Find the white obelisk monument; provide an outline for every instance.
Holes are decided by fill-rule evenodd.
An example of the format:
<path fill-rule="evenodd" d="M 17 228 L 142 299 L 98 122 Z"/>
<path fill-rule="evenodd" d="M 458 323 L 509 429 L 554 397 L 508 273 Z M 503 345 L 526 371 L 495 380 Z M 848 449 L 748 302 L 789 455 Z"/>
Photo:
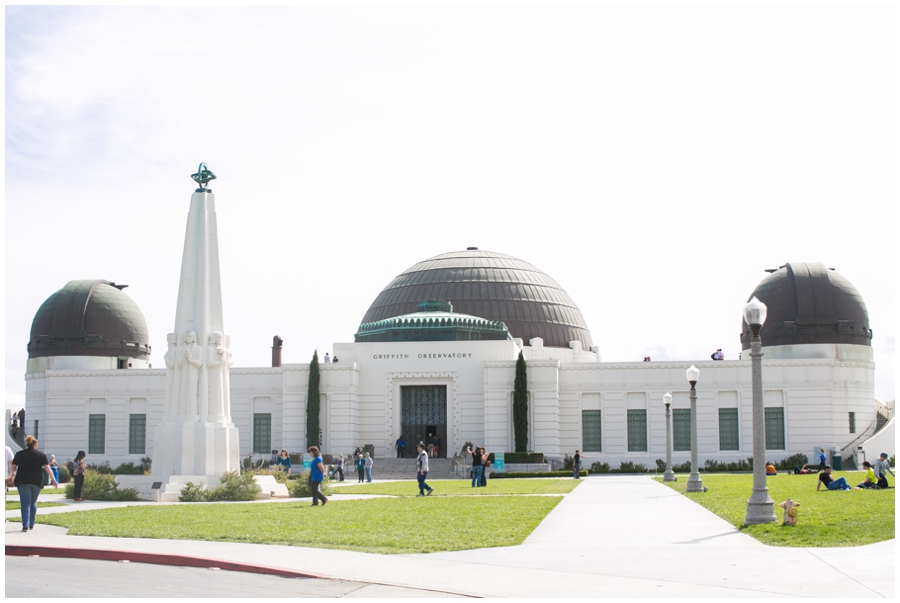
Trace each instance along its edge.
<path fill-rule="evenodd" d="M 152 472 L 153 481 L 163 481 L 162 500 L 171 499 L 188 480 L 216 487 L 225 472 L 239 470 L 238 431 L 231 421 L 229 371 L 231 364 L 230 342 L 224 328 L 218 245 L 215 197 L 205 185 L 216 176 L 202 162 L 197 174 L 191 176 L 201 185 L 192 195 L 186 230 L 174 330 L 168 337 L 168 350 L 165 358 L 167 374 L 163 422 L 156 428 Z"/>

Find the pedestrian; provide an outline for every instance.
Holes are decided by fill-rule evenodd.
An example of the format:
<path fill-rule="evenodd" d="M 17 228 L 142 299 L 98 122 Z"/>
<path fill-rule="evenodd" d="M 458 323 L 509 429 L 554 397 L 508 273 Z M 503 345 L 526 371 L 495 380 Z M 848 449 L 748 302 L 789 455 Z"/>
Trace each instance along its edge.
<path fill-rule="evenodd" d="M 55 458 L 55 455 L 51 455 L 49 464 L 53 475 L 56 479 L 59 483 L 59 471 L 58 464 Z"/>
<path fill-rule="evenodd" d="M 397 451 L 397 458 L 402 458 L 406 443 L 405 437 L 401 434 L 399 438 L 395 441 L 395 447 Z"/>
<path fill-rule="evenodd" d="M 276 462 L 277 467 L 284 470 L 287 474 L 291 474 L 291 460 L 286 450 L 283 448 L 279 457 Z"/>
<path fill-rule="evenodd" d="M 486 450 L 486 448 L 482 447 L 482 471 L 480 480 L 479 485 L 481 487 L 486 487 L 487 485 L 488 475 L 490 466 L 489 459 L 489 455 Z"/>
<path fill-rule="evenodd" d="M 336 471 L 339 477 L 339 481 L 343 482 L 344 480 L 343 465 L 344 467 L 344 458 L 342 454 L 340 454 L 337 463 Z"/>
<path fill-rule="evenodd" d="M 328 352 L 327 354 L 327 351 L 324 357 L 324 363 L 331 363 L 331 360 Z"/>
<path fill-rule="evenodd" d="M 322 457 L 317 446 L 310 446 L 307 451 L 313 456 L 312 463 L 310 467 L 309 482 L 309 488 L 313 499 L 312 506 L 318 506 L 320 499 L 323 506 L 329 501 L 321 492 L 320 488 L 325 474 L 325 469 Z"/>
<path fill-rule="evenodd" d="M 374 464 L 374 460 L 373 460 L 367 451 L 364 455 L 364 466 L 367 484 L 372 482 L 372 469 Z"/>
<path fill-rule="evenodd" d="M 426 448 L 430 457 L 434 456 L 433 452 L 434 450 L 434 437 L 432 433 L 428 433 L 428 435 L 425 440 Z"/>
<path fill-rule="evenodd" d="M 365 461 L 362 454 L 356 454 L 355 459 L 355 464 L 358 474 L 358 483 L 363 483 L 365 476 Z"/>
<path fill-rule="evenodd" d="M 582 458 L 589 458 L 580 454 L 580 450 L 576 450 L 573 459 L 573 479 L 580 479 L 580 473 L 582 466 Z"/>
<path fill-rule="evenodd" d="M 85 452 L 82 450 L 77 453 L 73 463 L 73 472 L 72 472 L 74 484 L 74 502 L 83 502 L 82 493 L 85 475 L 86 466 L 85 459 Z"/>
<path fill-rule="evenodd" d="M 851 490 L 851 488 L 844 477 L 834 479 L 831 474 L 832 468 L 830 465 L 826 465 L 823 471 L 819 474 L 819 478 L 816 489 L 818 491 L 821 485 L 825 485 L 828 490 Z"/>
<path fill-rule="evenodd" d="M 875 473 L 877 477 L 877 484 L 879 488 L 888 488 L 890 487 L 886 477 L 887 473 L 891 473 L 892 477 L 896 477 L 890 466 L 890 462 L 887 453 L 881 453 L 879 458 L 875 462 Z"/>
<path fill-rule="evenodd" d="M 481 447 L 476 447 L 473 453 L 471 448 L 466 451 L 472 454 L 473 463 L 472 470 L 472 478 L 471 487 L 480 487 L 481 477 L 483 470 L 483 455 Z"/>
<path fill-rule="evenodd" d="M 826 466 L 826 457 L 825 453 L 824 448 L 819 448 L 819 471 L 821 472 L 825 470 Z"/>
<path fill-rule="evenodd" d="M 19 493 L 22 522 L 22 531 L 26 532 L 33 529 L 35 521 L 37 502 L 43 483 L 42 475 L 46 474 L 50 476 L 55 489 L 58 487 L 58 481 L 52 475 L 46 455 L 37 448 L 38 442 L 33 436 L 26 436 L 26 448 L 15 454 L 10 468 L 11 474 L 6 483 L 13 482 L 17 488 Z"/>
<path fill-rule="evenodd" d="M 429 497 L 432 493 L 434 489 L 426 483 L 427 474 L 429 470 L 428 456 L 425 450 L 424 444 L 420 442 L 417 446 L 417 456 L 416 460 L 417 478 L 419 488 L 419 492 L 418 496 L 425 496 L 426 490 Z"/>
<path fill-rule="evenodd" d="M 435 434 L 434 439 L 434 445 L 433 456 L 440 457 L 440 449 L 442 444 L 442 440 L 438 434 Z"/>

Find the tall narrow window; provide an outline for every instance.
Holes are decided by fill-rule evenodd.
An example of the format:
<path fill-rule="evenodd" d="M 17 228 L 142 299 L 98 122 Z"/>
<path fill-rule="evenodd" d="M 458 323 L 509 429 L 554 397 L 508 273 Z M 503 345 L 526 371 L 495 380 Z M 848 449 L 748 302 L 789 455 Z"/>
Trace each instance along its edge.
<path fill-rule="evenodd" d="M 89 414 L 88 454 L 105 454 L 105 424 L 106 414 Z"/>
<path fill-rule="evenodd" d="M 253 416 L 253 452 L 264 454 L 269 454 L 271 450 L 271 413 L 255 413 Z"/>
<path fill-rule="evenodd" d="M 33 436 L 35 439 L 39 439 L 39 420 L 34 420 L 34 425 Z"/>
<path fill-rule="evenodd" d="M 766 450 L 785 450 L 784 414 L 784 409 L 780 407 L 774 408 L 768 406 L 765 410 L 765 428 Z"/>
<path fill-rule="evenodd" d="M 146 450 L 146 414 L 131 414 L 129 417 L 129 454 L 145 454 Z"/>
<path fill-rule="evenodd" d="M 856 427 L 855 412 L 849 412 L 849 433 L 853 434 L 856 433 Z"/>
<path fill-rule="evenodd" d="M 583 451 L 588 452 L 602 452 L 601 425 L 601 410 L 582 410 L 582 425 L 583 437 L 582 441 Z"/>
<path fill-rule="evenodd" d="M 673 434 L 674 438 L 673 447 L 673 451 L 689 451 L 691 448 L 691 413 L 690 409 L 673 409 Z"/>
<path fill-rule="evenodd" d="M 738 412 L 737 408 L 719 408 L 719 449 L 723 451 L 730 450 L 739 450 Z"/>
<path fill-rule="evenodd" d="M 627 412 L 627 421 L 628 451 L 633 452 L 647 451 L 647 418 L 645 409 L 629 409 Z"/>

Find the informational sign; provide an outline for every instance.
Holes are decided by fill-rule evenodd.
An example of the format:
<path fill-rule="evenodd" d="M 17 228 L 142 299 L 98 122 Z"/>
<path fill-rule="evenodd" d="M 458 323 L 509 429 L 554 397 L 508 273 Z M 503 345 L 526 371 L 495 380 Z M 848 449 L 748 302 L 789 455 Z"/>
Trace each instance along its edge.
<path fill-rule="evenodd" d="M 307 452 L 303 454 L 302 472 L 309 471 L 311 468 L 313 459 L 312 454 Z"/>
<path fill-rule="evenodd" d="M 493 471 L 502 473 L 505 472 L 505 453 L 501 452 L 494 452 L 494 464 Z"/>

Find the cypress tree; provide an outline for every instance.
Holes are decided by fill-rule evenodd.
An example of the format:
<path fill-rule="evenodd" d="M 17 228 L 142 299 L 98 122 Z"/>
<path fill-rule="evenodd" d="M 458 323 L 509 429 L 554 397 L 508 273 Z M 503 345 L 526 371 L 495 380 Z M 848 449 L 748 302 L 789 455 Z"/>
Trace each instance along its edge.
<path fill-rule="evenodd" d="M 516 363 L 516 369 L 514 385 L 513 408 L 513 414 L 515 445 L 515 452 L 527 452 L 528 448 L 528 432 L 527 384 L 526 367 L 526 363 L 521 350 Z"/>
<path fill-rule="evenodd" d="M 320 446 L 319 435 L 320 399 L 319 384 L 320 380 L 319 369 L 319 362 L 316 349 L 310 363 L 307 402 L 306 433 L 306 446 Z"/>

